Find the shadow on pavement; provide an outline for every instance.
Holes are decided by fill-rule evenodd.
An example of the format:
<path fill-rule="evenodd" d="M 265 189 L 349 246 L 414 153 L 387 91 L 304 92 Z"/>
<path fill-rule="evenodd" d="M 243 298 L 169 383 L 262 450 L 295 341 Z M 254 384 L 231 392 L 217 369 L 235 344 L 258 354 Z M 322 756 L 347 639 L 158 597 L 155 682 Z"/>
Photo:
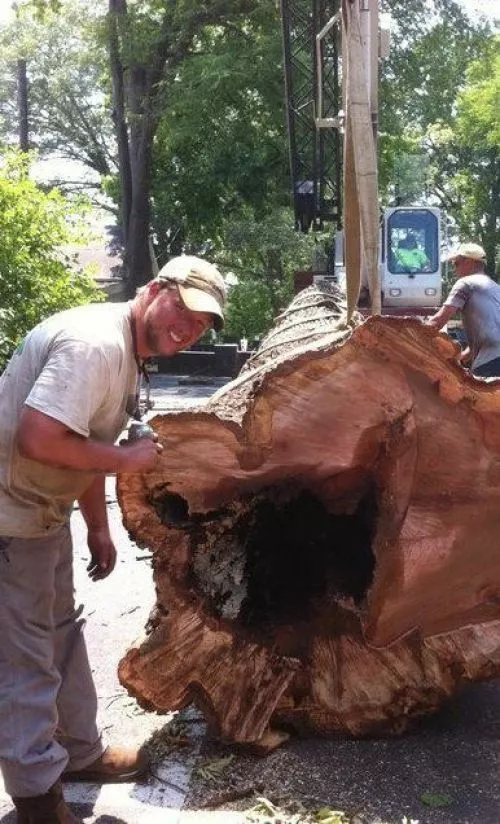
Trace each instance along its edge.
<path fill-rule="evenodd" d="M 92 805 L 70 804 L 71 809 L 74 814 L 84 819 L 90 819 L 93 814 L 93 809 Z M 112 815 L 102 814 L 93 820 L 93 824 L 128 824 L 123 818 Z M 0 824 L 16 824 L 17 820 L 14 809 L 6 815 L 0 818 Z"/>
<path fill-rule="evenodd" d="M 412 731 L 398 738 L 377 738 L 353 739 L 346 737 L 324 739 L 312 738 L 294 739 L 263 759 L 238 753 L 224 777 L 227 787 L 256 786 L 260 794 L 270 799 L 299 801 L 312 808 L 328 807 L 358 814 L 361 821 L 401 824 L 404 816 L 421 824 L 500 824 L 500 681 L 468 687 L 436 715 L 421 722 Z M 198 808 L 215 790 L 194 775 L 186 807 Z M 207 741 L 200 756 L 210 759 L 234 752 Z M 239 809 L 252 806 L 251 797 Z"/>

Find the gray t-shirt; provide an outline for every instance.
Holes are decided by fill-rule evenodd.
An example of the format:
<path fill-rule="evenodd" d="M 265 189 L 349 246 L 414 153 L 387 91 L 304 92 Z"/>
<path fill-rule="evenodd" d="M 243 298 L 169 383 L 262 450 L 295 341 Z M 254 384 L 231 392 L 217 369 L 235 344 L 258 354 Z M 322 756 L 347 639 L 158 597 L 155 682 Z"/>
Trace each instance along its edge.
<path fill-rule="evenodd" d="M 444 304 L 446 306 L 451 306 L 461 311 L 464 326 L 472 356 L 472 368 L 480 366 L 500 356 L 500 286 L 484 273 L 478 273 L 459 278 L 454 285 Z"/>
<path fill-rule="evenodd" d="M 130 304 L 107 304 L 83 306 L 56 314 L 34 328 L 16 351 L 0 379 L 0 535 L 31 538 L 42 537 L 67 521 L 73 504 L 92 482 L 94 475 L 88 472 L 50 467 L 21 456 L 17 447 L 16 436 L 21 411 L 25 404 L 61 422 L 78 434 L 108 443 L 114 442 L 122 430 L 134 405 L 137 376 L 130 325 Z"/>

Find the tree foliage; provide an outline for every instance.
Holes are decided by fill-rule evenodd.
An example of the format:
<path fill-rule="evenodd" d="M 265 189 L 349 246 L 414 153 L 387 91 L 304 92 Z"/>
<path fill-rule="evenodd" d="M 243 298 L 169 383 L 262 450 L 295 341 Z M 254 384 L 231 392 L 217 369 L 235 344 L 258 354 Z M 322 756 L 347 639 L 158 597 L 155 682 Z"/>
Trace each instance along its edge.
<path fill-rule="evenodd" d="M 117 172 L 115 143 L 110 111 L 106 48 L 102 35 L 102 6 L 99 18 L 99 4 L 85 0 L 66 0 L 66 2 L 46 6 L 43 15 L 29 3 L 21 6 L 15 21 L 0 32 L 1 55 L 0 60 L 0 141 L 17 144 L 18 118 L 16 95 L 16 61 L 21 59 L 27 63 L 29 106 L 28 119 L 30 146 L 37 149 L 40 158 L 57 157 L 66 165 L 52 182 L 67 191 L 89 190 L 92 194 L 106 189 L 107 180 Z M 88 174 L 69 180 L 67 161 L 76 161 L 88 170 Z M 100 205 L 107 205 L 103 198 L 97 198 Z"/>
<path fill-rule="evenodd" d="M 199 51 L 207 28 L 218 27 L 225 29 L 249 20 L 262 0 L 208 0 L 203 4 L 190 0 L 146 0 L 130 4 L 123 0 L 109 0 L 108 32 L 113 98 L 113 108 L 119 159 L 121 213 L 125 239 L 125 267 L 128 273 L 128 286 L 131 293 L 152 275 L 148 237 L 150 228 L 151 208 L 152 157 L 154 140 L 163 111 L 170 105 L 170 90 L 174 85 L 183 62 Z"/>
<path fill-rule="evenodd" d="M 184 61 L 169 92 L 169 107 L 160 122 L 155 146 L 153 190 L 154 226 L 159 245 L 160 258 L 179 250 L 185 242 L 205 244 L 208 238 L 217 237 L 225 220 L 234 219 L 250 208 L 261 219 L 273 209 L 289 202 L 287 171 L 287 153 L 283 105 L 284 100 L 279 19 L 274 7 L 264 6 L 248 20 L 228 28 L 207 28 L 199 42 L 199 50 Z"/>
<path fill-rule="evenodd" d="M 230 288 L 225 332 L 227 336 L 234 338 L 245 336 L 251 339 L 261 337 L 270 327 L 274 319 L 289 302 L 293 295 L 293 272 L 298 269 L 309 269 L 316 251 L 323 252 L 324 238 L 317 235 L 306 235 L 295 232 L 292 212 L 287 208 L 275 212 L 260 220 L 256 219 L 251 211 L 235 220 L 229 220 L 224 228 L 223 241 L 216 255 L 217 261 L 224 270 L 234 273 L 238 282 Z"/>
<path fill-rule="evenodd" d="M 28 177 L 28 157 L 7 154 L 0 172 L 0 295 L 0 368 L 29 329 L 54 312 L 94 300 L 99 300 L 101 296 L 92 280 L 83 273 L 76 272 L 69 267 L 70 260 L 64 257 L 59 248 L 74 237 L 81 218 L 56 189 L 46 194 Z"/>
<path fill-rule="evenodd" d="M 381 8 L 391 16 L 391 46 L 389 58 L 381 64 L 380 103 L 380 177 L 382 196 L 389 202 L 400 196 L 409 200 L 418 195 L 428 194 L 429 179 L 426 175 L 428 158 L 422 144 L 422 137 L 430 126 L 439 121 L 454 129 L 457 95 L 464 84 L 467 68 L 472 61 L 480 58 L 491 36 L 490 26 L 484 21 L 472 21 L 457 0 L 408 0 L 404 4 L 396 0 L 382 0 Z M 414 179 L 405 177 L 404 172 L 408 162 L 419 165 L 420 192 L 415 192 Z"/>
<path fill-rule="evenodd" d="M 500 144 L 500 35 L 489 39 L 484 45 L 481 57 L 470 64 L 466 74 L 466 85 L 459 93 L 457 99 L 457 132 L 464 142 L 485 148 L 498 148 Z"/>
<path fill-rule="evenodd" d="M 489 274 L 494 275 L 496 270 L 495 261 L 498 251 L 498 205 L 500 197 L 500 129 L 498 113 L 500 102 L 500 37 L 489 39 L 481 59 L 470 64 L 466 77 L 466 84 L 456 97 L 456 120 L 452 128 L 441 121 L 433 125 L 423 139 L 423 145 L 431 158 L 432 186 L 448 213 L 454 220 L 459 234 L 466 239 L 475 239 L 483 245 L 487 253 Z"/>
<path fill-rule="evenodd" d="M 236 298 L 243 307 L 244 280 L 248 277 L 247 299 L 254 306 L 257 294 L 264 296 L 255 310 L 261 319 L 273 313 L 270 289 L 253 274 L 258 242 L 248 242 L 254 227 L 283 226 L 283 204 L 289 201 L 280 22 L 277 6 L 267 0 L 128 0 L 22 0 L 23 15 L 3 35 L 2 68 L 12 67 L 11 77 L 2 71 L 0 82 L 0 118 L 4 118 L 4 132 L 16 128 L 14 81 L 15 60 L 27 59 L 32 139 L 42 153 L 80 159 L 99 178 L 101 188 L 119 204 L 125 235 L 125 253 L 131 279 L 130 292 L 151 274 L 148 237 L 152 227 L 160 263 L 179 251 L 214 251 L 230 260 L 246 251 L 248 268 L 242 263 L 231 311 L 236 319 Z M 390 59 L 382 65 L 381 94 L 380 180 L 384 200 L 392 203 L 400 188 L 410 197 L 430 196 L 449 211 L 459 231 L 482 240 L 490 249 L 494 232 L 492 219 L 498 128 L 493 126 L 497 90 L 488 82 L 498 68 L 489 51 L 492 34 L 484 21 L 470 21 L 458 0 L 382 0 L 382 10 L 391 12 L 393 32 Z M 248 239 L 233 230 L 242 221 L 248 222 Z M 291 232 L 281 240 L 298 254 Z M 230 323 L 252 333 L 248 319 Z"/>
<path fill-rule="evenodd" d="M 382 65 L 381 90 L 381 108 L 382 130 L 394 135 L 402 133 L 410 127 L 424 128 L 438 119 L 447 123 L 453 122 L 455 99 L 462 85 L 466 70 L 470 62 L 481 57 L 485 42 L 491 34 L 489 26 L 483 21 L 472 21 L 457 0 L 406 0 L 405 4 L 397 0 L 382 0 L 381 8 L 391 15 L 391 46 L 389 58 Z"/>

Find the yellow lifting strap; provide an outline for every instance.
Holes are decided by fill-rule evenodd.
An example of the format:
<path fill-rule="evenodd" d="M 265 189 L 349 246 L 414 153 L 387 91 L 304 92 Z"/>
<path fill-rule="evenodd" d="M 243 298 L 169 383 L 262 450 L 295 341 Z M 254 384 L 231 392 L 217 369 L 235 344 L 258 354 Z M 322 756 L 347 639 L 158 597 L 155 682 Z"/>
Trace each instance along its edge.
<path fill-rule="evenodd" d="M 342 0 L 343 48 L 343 65 L 345 89 L 344 190 L 344 237 L 348 314 L 349 319 L 356 307 L 360 289 L 362 267 L 366 269 L 370 294 L 372 314 L 381 314 L 381 287 L 378 263 L 379 214 L 376 146 L 371 115 L 368 82 L 368 75 L 362 41 L 358 0 Z"/>

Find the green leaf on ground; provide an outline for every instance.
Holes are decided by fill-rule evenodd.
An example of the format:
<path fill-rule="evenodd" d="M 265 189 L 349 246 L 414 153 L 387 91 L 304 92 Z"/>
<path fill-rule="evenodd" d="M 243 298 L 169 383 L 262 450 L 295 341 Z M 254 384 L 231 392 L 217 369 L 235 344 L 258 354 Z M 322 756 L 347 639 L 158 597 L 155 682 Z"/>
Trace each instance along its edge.
<path fill-rule="evenodd" d="M 224 772 L 230 765 L 234 759 L 234 755 L 230 754 L 228 756 L 216 759 L 206 760 L 197 768 L 196 773 L 205 780 L 214 781 L 221 777 Z"/>
<path fill-rule="evenodd" d="M 450 805 L 453 801 L 452 797 L 448 794 L 444 793 L 440 793 L 424 792 L 420 798 L 421 802 L 427 806 L 435 808 L 440 807 L 445 807 Z"/>
<path fill-rule="evenodd" d="M 274 804 L 269 800 L 260 796 L 253 807 L 245 813 L 247 820 L 255 824 L 292 824 L 348 824 L 353 820 L 344 812 L 326 807 L 316 810 L 309 810 L 299 802 L 293 802 L 278 806 Z"/>
<path fill-rule="evenodd" d="M 314 814 L 314 819 L 322 824 L 348 824 L 349 820 L 344 812 L 339 810 L 335 810 L 328 808 L 322 808 Z"/>

